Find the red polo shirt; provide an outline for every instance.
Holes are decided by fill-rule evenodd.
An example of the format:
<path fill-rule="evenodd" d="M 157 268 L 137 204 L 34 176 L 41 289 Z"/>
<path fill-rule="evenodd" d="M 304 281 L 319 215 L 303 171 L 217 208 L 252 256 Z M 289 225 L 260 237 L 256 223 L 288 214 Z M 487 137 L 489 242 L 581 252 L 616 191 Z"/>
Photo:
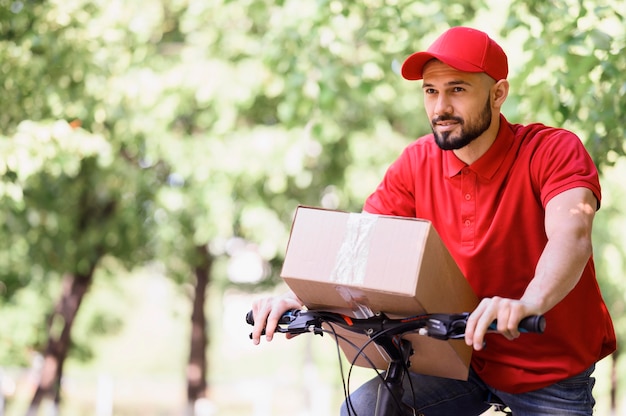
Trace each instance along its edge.
<path fill-rule="evenodd" d="M 501 115 L 501 126 L 494 144 L 480 159 L 468 166 L 457 158 L 452 151 L 441 151 L 430 134 L 413 142 L 389 168 L 381 184 L 365 203 L 365 212 L 421 218 L 430 220 L 479 298 L 497 296 L 519 299 L 534 275 L 535 267 L 547 241 L 544 226 L 545 206 L 552 197 L 574 187 L 588 187 L 600 202 L 601 192 L 596 168 L 578 137 L 568 131 L 535 124 L 524 126 L 510 123 Z M 616 340 L 611 320 L 597 284 L 593 263 L 590 259 L 577 286 L 557 305 L 546 314 L 547 326 L 544 334 L 525 334 L 512 342 L 497 334 L 486 335 L 487 348 L 473 353 L 472 366 L 485 382 L 500 390 L 517 393 L 538 389 L 581 372 L 616 349 Z"/>

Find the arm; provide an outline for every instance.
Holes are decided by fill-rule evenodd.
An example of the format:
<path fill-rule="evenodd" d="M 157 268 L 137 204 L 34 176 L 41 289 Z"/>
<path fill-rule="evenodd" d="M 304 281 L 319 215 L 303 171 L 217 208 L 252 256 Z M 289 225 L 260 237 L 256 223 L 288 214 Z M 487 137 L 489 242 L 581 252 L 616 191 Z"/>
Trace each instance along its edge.
<path fill-rule="evenodd" d="M 271 342 L 280 318 L 286 311 L 293 309 L 299 309 L 304 306 L 302 302 L 291 290 L 282 296 L 267 297 L 258 299 L 253 302 L 252 309 L 255 322 L 252 333 L 252 339 L 255 346 L 260 343 L 261 332 L 265 329 L 266 340 Z"/>
<path fill-rule="evenodd" d="M 585 188 L 575 188 L 554 197 L 547 205 L 545 225 L 548 242 L 538 262 L 534 278 L 530 283 L 520 301 L 536 305 L 539 313 L 545 313 L 563 299 L 575 286 L 580 278 L 581 274 L 592 253 L 591 232 L 597 204 L 596 200 L 592 192 Z"/>
<path fill-rule="evenodd" d="M 534 277 L 519 300 L 495 297 L 483 299 L 479 305 L 469 318 L 466 330 L 466 343 L 478 350 L 482 348 L 484 336 L 489 325 L 494 319 L 498 319 L 498 331 L 509 339 L 516 339 L 519 335 L 517 328 L 520 320 L 529 315 L 544 314 L 562 300 L 577 284 L 592 252 L 591 237 L 592 224 L 598 200 L 588 188 L 572 188 L 554 197 L 547 203 L 544 226 L 548 241 L 537 264 Z"/>

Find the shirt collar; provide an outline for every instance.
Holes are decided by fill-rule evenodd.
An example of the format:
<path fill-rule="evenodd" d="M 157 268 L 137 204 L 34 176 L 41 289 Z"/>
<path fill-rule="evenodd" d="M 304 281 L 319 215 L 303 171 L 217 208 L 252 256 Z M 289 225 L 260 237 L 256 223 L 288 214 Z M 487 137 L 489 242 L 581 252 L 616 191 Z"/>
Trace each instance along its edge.
<path fill-rule="evenodd" d="M 500 114 L 500 127 L 496 138 L 494 142 L 490 147 L 485 154 L 469 166 L 471 170 L 480 176 L 490 180 L 505 160 L 506 156 L 514 141 L 514 135 L 510 125 L 504 116 Z M 445 151 L 446 167 L 446 176 L 452 177 L 460 173 L 462 169 L 469 167 L 455 155 L 453 151 Z"/>

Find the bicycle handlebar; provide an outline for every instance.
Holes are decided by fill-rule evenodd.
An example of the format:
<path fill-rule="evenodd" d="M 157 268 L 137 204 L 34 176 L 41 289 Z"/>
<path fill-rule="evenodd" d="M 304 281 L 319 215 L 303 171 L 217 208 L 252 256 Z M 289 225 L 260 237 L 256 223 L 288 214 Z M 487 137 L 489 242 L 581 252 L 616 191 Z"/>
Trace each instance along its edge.
<path fill-rule="evenodd" d="M 286 312 L 279 320 L 276 332 L 294 334 L 299 334 L 307 332 L 312 332 L 316 334 L 323 334 L 322 323 L 335 324 L 352 332 L 371 335 L 383 332 L 389 335 L 396 335 L 404 333 L 415 332 L 442 340 L 463 338 L 469 313 L 445 314 L 436 313 L 417 315 L 404 318 L 394 319 L 388 317 L 383 312 L 368 318 L 354 318 L 338 313 L 315 310 L 300 310 L 294 309 Z M 520 332 L 537 333 L 543 333 L 546 325 L 545 317 L 541 315 L 534 315 L 522 319 L 518 327 Z M 254 325 L 253 311 L 249 311 L 246 316 L 246 323 Z M 495 320 L 488 328 L 492 331 L 496 331 L 497 324 Z"/>
<path fill-rule="evenodd" d="M 379 387 L 376 402 L 375 415 L 416 415 L 415 408 L 400 401 L 404 393 L 402 381 L 410 366 L 410 358 L 413 354 L 413 344 L 402 336 L 406 334 L 415 333 L 443 340 L 464 338 L 469 313 L 443 314 L 436 313 L 417 315 L 393 320 L 381 312 L 369 318 L 359 319 L 338 313 L 318 310 L 305 310 L 291 309 L 280 317 L 276 330 L 280 333 L 297 334 L 308 332 L 321 335 L 325 332 L 330 332 L 338 338 L 342 338 L 358 350 L 356 357 L 362 355 L 366 345 L 360 346 L 337 334 L 331 326 L 331 332 L 321 327 L 325 323 L 334 324 L 352 332 L 364 334 L 369 337 L 369 342 L 374 342 L 385 351 L 388 359 L 388 367 L 384 377 L 379 374 L 383 382 Z M 525 317 L 519 324 L 520 332 L 544 333 L 546 322 L 543 315 Z M 253 312 L 249 311 L 246 316 L 247 324 L 254 325 Z M 497 331 L 497 324 L 495 320 L 489 327 L 489 331 Z M 374 369 L 376 365 L 365 355 L 363 355 Z M 346 401 L 352 409 L 350 397 L 346 395 Z M 347 388 L 344 383 L 344 388 L 347 393 Z"/>

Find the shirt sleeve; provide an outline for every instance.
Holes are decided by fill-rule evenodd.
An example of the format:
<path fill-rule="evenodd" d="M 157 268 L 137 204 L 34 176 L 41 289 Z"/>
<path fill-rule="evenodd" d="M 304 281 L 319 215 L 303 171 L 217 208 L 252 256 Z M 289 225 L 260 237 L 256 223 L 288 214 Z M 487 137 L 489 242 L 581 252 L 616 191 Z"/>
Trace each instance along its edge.
<path fill-rule="evenodd" d="M 539 194 L 544 207 L 555 196 L 567 190 L 578 187 L 584 187 L 590 189 L 594 194 L 598 203 L 597 210 L 600 206 L 601 190 L 597 169 L 592 159 L 579 138 L 574 134 L 566 130 L 554 129 L 543 136 L 532 160 L 531 168 L 535 182 L 539 189 Z"/>
<path fill-rule="evenodd" d="M 386 172 L 381 182 L 374 192 L 367 198 L 363 210 L 369 213 L 385 215 L 390 215 L 406 217 L 415 217 L 415 208 L 414 187 L 412 171 L 412 163 L 410 155 L 409 148 L 407 148 L 394 163 L 392 163 Z"/>

